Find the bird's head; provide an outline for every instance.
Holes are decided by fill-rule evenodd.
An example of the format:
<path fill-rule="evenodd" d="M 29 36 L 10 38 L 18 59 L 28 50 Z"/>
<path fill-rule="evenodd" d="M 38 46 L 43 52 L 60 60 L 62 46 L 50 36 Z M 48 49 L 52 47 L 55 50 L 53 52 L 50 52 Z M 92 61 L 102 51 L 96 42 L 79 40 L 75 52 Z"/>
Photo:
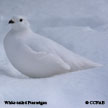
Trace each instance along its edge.
<path fill-rule="evenodd" d="M 10 24 L 13 30 L 19 31 L 20 30 L 24 30 L 29 28 L 29 23 L 25 17 L 19 16 L 14 16 L 9 20 L 8 24 Z"/>

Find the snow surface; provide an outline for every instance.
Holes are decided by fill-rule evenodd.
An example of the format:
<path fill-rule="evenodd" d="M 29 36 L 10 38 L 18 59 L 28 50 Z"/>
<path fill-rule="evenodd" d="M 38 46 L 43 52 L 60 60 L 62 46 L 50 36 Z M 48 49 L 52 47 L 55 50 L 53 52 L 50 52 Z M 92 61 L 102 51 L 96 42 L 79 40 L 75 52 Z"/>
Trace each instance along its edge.
<path fill-rule="evenodd" d="M 47 101 L 49 104 L 42 107 L 46 108 L 104 108 L 108 108 L 108 88 L 107 84 L 108 80 L 108 1 L 106 0 L 48 0 L 0 0 L 0 108 L 41 108 L 42 106 L 35 105 L 11 106 L 4 105 L 3 100 L 26 100 Z M 12 16 L 17 14 L 26 16 L 30 20 L 32 28 L 34 31 L 52 39 L 75 52 L 96 62 L 103 64 L 104 66 L 99 68 L 80 71 L 78 72 L 74 72 L 62 75 L 49 78 L 41 79 L 32 79 L 28 78 L 22 74 L 12 67 L 5 54 L 3 47 L 3 39 L 5 35 L 9 30 L 8 21 Z M 91 101 L 99 100 L 106 101 L 106 105 L 86 105 L 85 102 L 86 100 Z"/>

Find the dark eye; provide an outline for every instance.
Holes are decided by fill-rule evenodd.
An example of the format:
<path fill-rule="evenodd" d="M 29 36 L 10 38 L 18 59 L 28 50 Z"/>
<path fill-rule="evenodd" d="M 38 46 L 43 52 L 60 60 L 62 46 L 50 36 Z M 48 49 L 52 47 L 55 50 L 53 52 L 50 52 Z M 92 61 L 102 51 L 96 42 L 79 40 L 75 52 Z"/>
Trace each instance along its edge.
<path fill-rule="evenodd" d="M 21 22 L 24 20 L 22 19 L 18 20 Z"/>

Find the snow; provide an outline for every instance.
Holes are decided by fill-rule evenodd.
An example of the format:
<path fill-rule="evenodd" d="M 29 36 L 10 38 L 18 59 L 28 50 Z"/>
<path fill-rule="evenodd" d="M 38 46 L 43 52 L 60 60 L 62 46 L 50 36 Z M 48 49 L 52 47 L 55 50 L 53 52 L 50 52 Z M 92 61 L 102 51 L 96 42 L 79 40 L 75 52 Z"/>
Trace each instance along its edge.
<path fill-rule="evenodd" d="M 26 105 L 20 106 L 14 105 L 16 106 L 10 106 L 4 105 L 3 101 L 6 100 L 40 100 L 47 101 L 49 105 L 44 105 L 44 108 L 60 108 L 58 107 L 67 108 L 94 108 L 92 107 L 99 108 L 107 108 L 108 104 L 107 99 L 108 101 L 108 88 L 107 84 L 108 80 L 108 40 L 108 12 L 107 14 L 108 8 L 108 4 L 107 0 L 78 0 L 44 0 L 46 1 L 40 0 L 10 0 L 1 0 L 0 3 L 0 101 L 1 99 L 0 106 L 2 108 L 31 108 L 40 108 L 43 106 L 31 105 L 32 106 Z M 66 47 L 77 53 L 94 61 L 103 64 L 104 66 L 99 68 L 80 71 L 57 76 L 49 78 L 41 79 L 32 79 L 28 78 L 22 74 L 12 67 L 5 54 L 3 47 L 3 39 L 6 33 L 9 31 L 8 21 L 14 14 L 18 14 L 26 16 L 30 20 L 32 28 L 34 31 L 39 33 L 56 41 Z M 96 101 L 94 100 L 106 101 L 106 105 L 89 105 L 91 104 L 86 105 L 84 101 Z"/>

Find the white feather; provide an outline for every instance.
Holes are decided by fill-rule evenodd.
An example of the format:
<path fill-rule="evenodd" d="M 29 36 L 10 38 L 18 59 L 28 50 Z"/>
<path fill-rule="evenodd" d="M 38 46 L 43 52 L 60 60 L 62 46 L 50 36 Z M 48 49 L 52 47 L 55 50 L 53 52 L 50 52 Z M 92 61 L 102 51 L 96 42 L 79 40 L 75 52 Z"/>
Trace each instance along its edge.
<path fill-rule="evenodd" d="M 19 22 L 20 17 L 13 17 L 15 24 L 12 25 L 12 28 L 6 36 L 4 40 L 4 45 L 6 53 L 9 59 L 15 68 L 17 69 L 24 74 L 29 76 L 32 77 L 48 77 L 53 75 L 60 74 L 68 72 L 72 72 L 84 69 L 92 68 L 100 65 L 91 61 L 76 54 L 57 43 L 51 40 L 40 35 L 35 33 L 30 29 L 28 21 L 24 18 L 22 19 L 24 20 L 23 22 Z"/>

